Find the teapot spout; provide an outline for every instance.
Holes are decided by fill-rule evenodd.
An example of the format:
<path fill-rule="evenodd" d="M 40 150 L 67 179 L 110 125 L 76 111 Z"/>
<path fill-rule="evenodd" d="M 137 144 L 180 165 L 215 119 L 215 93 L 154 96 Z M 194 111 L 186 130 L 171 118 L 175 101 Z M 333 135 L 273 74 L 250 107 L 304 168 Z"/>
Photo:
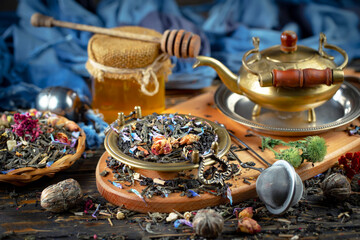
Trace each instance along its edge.
<path fill-rule="evenodd" d="M 205 56 L 200 56 L 196 57 L 197 61 L 194 63 L 193 68 L 195 68 L 201 66 L 209 66 L 213 68 L 217 73 L 222 82 L 226 85 L 226 87 L 230 89 L 232 92 L 241 94 L 241 90 L 238 86 L 238 81 L 239 77 L 233 73 L 223 64 L 219 61 L 213 58 Z"/>

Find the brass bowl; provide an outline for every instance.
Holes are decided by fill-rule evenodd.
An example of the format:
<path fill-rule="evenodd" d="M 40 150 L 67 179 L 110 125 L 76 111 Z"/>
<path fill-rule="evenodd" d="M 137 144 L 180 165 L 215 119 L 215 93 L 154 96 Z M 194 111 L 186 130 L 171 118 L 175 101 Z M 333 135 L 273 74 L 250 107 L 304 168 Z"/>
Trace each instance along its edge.
<path fill-rule="evenodd" d="M 157 163 L 145 161 L 131 157 L 127 155 L 120 150 L 118 146 L 118 140 L 119 136 L 114 130 L 110 128 L 105 137 L 104 144 L 106 151 L 115 159 L 123 163 L 132 167 L 141 169 L 158 171 L 161 172 L 179 172 L 179 171 L 195 169 L 199 167 L 199 164 L 195 164 L 189 161 L 177 163 Z M 218 136 L 218 150 L 217 157 L 221 158 L 229 151 L 231 144 L 231 140 L 229 135 L 226 129 L 211 121 L 198 117 L 191 115 L 200 121 L 204 121 L 210 124 L 213 128 L 215 132 Z M 119 128 L 120 131 L 125 127 L 131 124 L 137 120 L 133 120 Z M 213 160 L 207 160 L 205 165 L 211 165 L 216 162 Z M 184 117 L 189 115 L 176 114 Z M 170 115 L 168 114 L 162 114 L 165 115 Z"/>

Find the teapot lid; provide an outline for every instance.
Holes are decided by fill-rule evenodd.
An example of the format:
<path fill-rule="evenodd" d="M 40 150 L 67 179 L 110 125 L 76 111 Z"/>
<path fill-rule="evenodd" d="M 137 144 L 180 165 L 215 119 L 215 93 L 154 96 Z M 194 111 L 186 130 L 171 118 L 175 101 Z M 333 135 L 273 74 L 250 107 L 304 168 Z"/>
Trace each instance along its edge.
<path fill-rule="evenodd" d="M 281 35 L 280 39 L 281 41 L 281 45 L 276 46 L 266 49 L 261 52 L 261 55 L 270 61 L 281 63 L 289 62 L 290 63 L 302 62 L 310 59 L 318 55 L 318 51 L 314 49 L 304 46 L 298 46 L 297 43 L 298 38 L 295 32 L 291 31 L 284 31 Z"/>
<path fill-rule="evenodd" d="M 243 67 L 247 72 L 256 75 L 262 87 L 269 86 L 281 86 L 296 87 L 311 86 L 323 83 L 327 85 L 343 82 L 343 73 L 342 69 L 346 66 L 348 59 L 346 52 L 337 46 L 326 43 L 326 36 L 321 32 L 319 42 L 319 49 L 317 50 L 309 47 L 297 45 L 297 36 L 295 32 L 291 31 L 284 31 L 280 36 L 281 45 L 274 46 L 261 51 L 259 49 L 260 40 L 256 37 L 253 38 L 253 44 L 255 48 L 245 53 L 242 59 Z M 327 54 L 322 48 L 332 49 L 339 52 L 344 58 L 344 62 L 338 66 L 334 63 L 334 57 Z M 305 70 L 306 77 L 310 76 L 311 81 L 304 81 L 303 75 Z M 299 81 L 289 81 L 289 77 L 299 78 Z M 283 72 L 281 79 L 276 77 Z M 247 60 L 250 55 L 252 56 Z"/>

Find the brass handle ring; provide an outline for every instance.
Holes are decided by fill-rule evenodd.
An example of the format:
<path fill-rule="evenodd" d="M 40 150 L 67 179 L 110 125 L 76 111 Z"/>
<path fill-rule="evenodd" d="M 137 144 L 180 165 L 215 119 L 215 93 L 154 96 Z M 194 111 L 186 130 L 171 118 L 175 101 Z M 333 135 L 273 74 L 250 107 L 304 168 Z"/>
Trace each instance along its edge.
<path fill-rule="evenodd" d="M 254 47 L 255 47 L 254 49 L 250 50 L 244 54 L 242 60 L 242 64 L 245 70 L 255 75 L 259 76 L 259 73 L 253 70 L 248 66 L 246 61 L 247 57 L 251 55 L 252 54 L 257 54 L 257 58 L 256 61 L 260 60 L 261 57 L 259 53 L 259 43 L 260 41 L 258 37 L 253 37 L 252 39 Z"/>
<path fill-rule="evenodd" d="M 330 44 L 327 43 L 327 41 L 326 37 L 324 33 L 320 33 L 319 44 L 319 49 L 318 51 L 321 57 L 327 58 L 333 61 L 334 57 L 327 54 L 323 49 L 324 48 L 330 49 L 334 50 L 338 52 L 343 56 L 344 60 L 342 64 L 335 68 L 342 71 L 347 64 L 348 62 L 348 56 L 346 52 L 344 50 L 337 46 Z"/>

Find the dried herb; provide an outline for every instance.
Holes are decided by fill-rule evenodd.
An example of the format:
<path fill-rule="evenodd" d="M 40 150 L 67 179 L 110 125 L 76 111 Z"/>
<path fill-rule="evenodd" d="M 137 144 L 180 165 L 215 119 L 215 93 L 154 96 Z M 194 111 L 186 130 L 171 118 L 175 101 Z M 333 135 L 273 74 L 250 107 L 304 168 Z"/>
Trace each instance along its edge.
<path fill-rule="evenodd" d="M 265 137 L 259 135 L 262 141 L 262 150 L 266 149 L 270 149 L 274 154 L 276 159 L 282 159 L 287 161 L 295 167 L 298 167 L 306 160 L 313 163 L 323 161 L 327 151 L 326 143 L 324 138 L 317 136 L 310 136 L 300 140 L 287 142 L 278 139 L 274 139 L 270 137 Z M 279 145 L 288 146 L 290 148 L 280 150 L 280 152 L 275 151 L 274 148 Z"/>

